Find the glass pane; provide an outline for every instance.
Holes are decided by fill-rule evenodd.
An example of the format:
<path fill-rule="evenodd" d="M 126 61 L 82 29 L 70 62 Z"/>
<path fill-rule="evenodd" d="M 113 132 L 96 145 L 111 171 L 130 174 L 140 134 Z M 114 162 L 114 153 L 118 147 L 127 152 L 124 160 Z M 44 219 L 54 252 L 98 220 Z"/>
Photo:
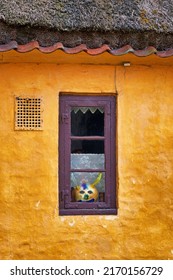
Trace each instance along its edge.
<path fill-rule="evenodd" d="M 102 107 L 72 107 L 71 114 L 71 135 L 74 136 L 104 136 L 104 108 Z"/>
<path fill-rule="evenodd" d="M 104 169 L 105 165 L 105 155 L 103 154 L 71 154 L 71 169 Z"/>
<path fill-rule="evenodd" d="M 80 154 L 80 153 L 87 154 L 104 154 L 104 140 L 72 140 L 71 143 L 71 153 L 75 153 Z"/>
<path fill-rule="evenodd" d="M 103 172 L 71 172 L 71 197 L 73 202 L 98 202 L 96 201 L 104 202 L 105 200 L 105 173 Z"/>

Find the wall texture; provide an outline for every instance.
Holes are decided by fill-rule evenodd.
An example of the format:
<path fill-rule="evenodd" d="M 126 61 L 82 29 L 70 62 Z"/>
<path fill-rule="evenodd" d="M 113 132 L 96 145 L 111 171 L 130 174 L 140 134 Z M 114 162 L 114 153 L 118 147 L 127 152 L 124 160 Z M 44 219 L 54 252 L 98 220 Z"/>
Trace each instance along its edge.
<path fill-rule="evenodd" d="M 0 259 L 7 259 L 148 259 L 173 259 L 173 152 L 173 79 L 173 67 L 159 67 L 133 66 L 128 68 L 109 66 L 79 65 L 31 64 L 0 64 L 0 208 Z M 60 217 L 58 213 L 58 99 L 60 91 L 99 93 L 115 93 L 117 89 L 118 95 L 118 155 L 119 185 L 118 196 L 119 212 L 117 216 L 78 216 Z M 14 131 L 14 95 L 43 97 L 44 105 L 44 131 Z"/>

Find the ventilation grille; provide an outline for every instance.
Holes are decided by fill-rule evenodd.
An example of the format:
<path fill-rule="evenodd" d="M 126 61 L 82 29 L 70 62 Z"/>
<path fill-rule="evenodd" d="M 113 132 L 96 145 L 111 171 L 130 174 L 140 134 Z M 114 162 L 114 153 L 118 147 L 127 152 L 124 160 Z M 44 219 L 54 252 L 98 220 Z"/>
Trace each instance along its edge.
<path fill-rule="evenodd" d="M 43 121 L 42 117 L 43 111 L 42 98 L 30 98 L 16 97 L 15 100 L 15 129 L 18 130 L 42 130 L 43 128 Z"/>

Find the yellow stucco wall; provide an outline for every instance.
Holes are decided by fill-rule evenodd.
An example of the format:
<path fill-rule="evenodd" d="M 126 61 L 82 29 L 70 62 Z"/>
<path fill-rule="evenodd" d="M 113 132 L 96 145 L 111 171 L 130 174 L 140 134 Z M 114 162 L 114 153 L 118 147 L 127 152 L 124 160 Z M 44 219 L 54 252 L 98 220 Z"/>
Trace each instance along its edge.
<path fill-rule="evenodd" d="M 30 64 L 0 64 L 0 259 L 173 259 L 173 116 L 173 67 L 167 66 L 133 66 L 126 68 L 122 66 L 76 65 Z M 118 160 L 119 188 L 118 195 L 119 211 L 117 216 L 78 216 L 60 217 L 58 213 L 58 99 L 60 91 L 99 93 L 114 93 L 117 89 L 118 95 Z M 31 96 L 42 96 L 44 103 L 44 131 L 14 131 L 14 95 Z"/>

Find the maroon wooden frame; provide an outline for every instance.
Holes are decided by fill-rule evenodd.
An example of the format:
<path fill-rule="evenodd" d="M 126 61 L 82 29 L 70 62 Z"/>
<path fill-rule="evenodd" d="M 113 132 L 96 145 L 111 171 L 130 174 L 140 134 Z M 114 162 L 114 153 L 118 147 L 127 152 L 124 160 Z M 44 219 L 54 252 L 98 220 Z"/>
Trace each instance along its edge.
<path fill-rule="evenodd" d="M 64 94 L 60 95 L 59 134 L 59 215 L 99 215 L 117 214 L 116 201 L 116 187 L 117 183 L 116 168 L 116 96 L 111 95 L 107 96 L 91 95 L 83 94 L 85 95 L 71 95 Z M 82 140 L 104 140 L 105 150 L 105 169 L 94 170 L 97 172 L 105 171 L 105 202 L 95 202 L 91 203 L 79 202 L 71 202 L 70 172 L 75 171 L 70 168 L 71 142 L 71 139 Z M 104 129 L 104 136 L 71 136 L 71 122 L 70 117 L 71 107 L 77 107 L 79 106 L 87 107 L 96 106 L 104 107 L 105 112 Z M 82 172 L 85 170 L 79 169 L 75 170 Z"/>

